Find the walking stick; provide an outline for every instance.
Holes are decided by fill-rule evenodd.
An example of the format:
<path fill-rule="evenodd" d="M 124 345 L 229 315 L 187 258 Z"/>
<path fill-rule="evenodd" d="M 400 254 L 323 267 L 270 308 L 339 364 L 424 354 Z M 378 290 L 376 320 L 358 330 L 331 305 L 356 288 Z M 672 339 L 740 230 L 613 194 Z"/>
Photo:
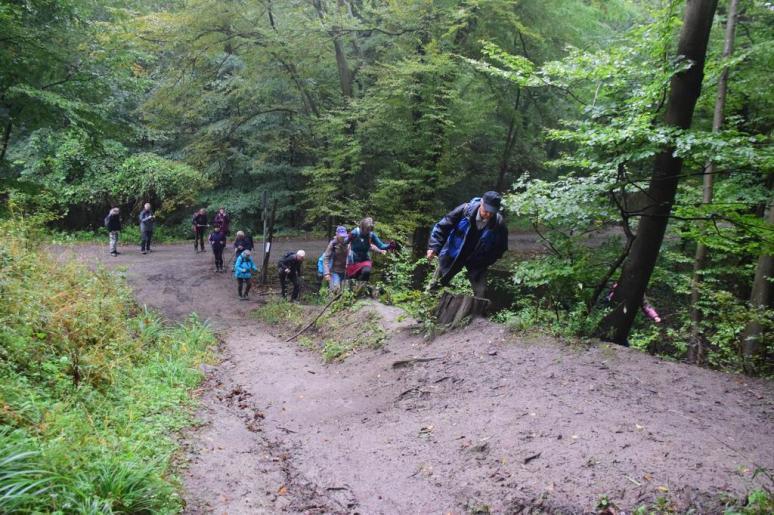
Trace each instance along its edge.
<path fill-rule="evenodd" d="M 286 340 L 286 342 L 290 342 L 299 336 L 316 323 L 317 321 L 330 306 L 343 295 L 340 292 L 339 294 L 330 299 L 329 301 L 311 322 L 302 329 L 297 333 Z"/>

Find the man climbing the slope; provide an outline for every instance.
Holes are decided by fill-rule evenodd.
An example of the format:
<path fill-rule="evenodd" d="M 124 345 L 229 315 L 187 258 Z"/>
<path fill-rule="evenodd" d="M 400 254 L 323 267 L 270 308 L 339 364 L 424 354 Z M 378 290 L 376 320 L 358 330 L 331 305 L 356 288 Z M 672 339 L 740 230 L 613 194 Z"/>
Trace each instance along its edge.
<path fill-rule="evenodd" d="M 336 293 L 341 289 L 343 281 L 345 280 L 348 255 L 349 251 L 348 234 L 345 226 L 339 226 L 336 230 L 335 236 L 329 243 L 321 257 L 323 268 L 323 277 L 329 284 L 330 291 Z"/>
<path fill-rule="evenodd" d="M 507 249 L 508 239 L 508 230 L 500 213 L 501 197 L 497 192 L 489 191 L 480 198 L 474 198 L 470 201 L 459 206 L 444 216 L 434 227 L 430 235 L 427 253 L 428 260 L 438 256 L 438 266 L 431 287 L 446 286 L 461 269 L 465 268 L 475 296 L 483 298 L 486 290 L 486 269 L 500 259 Z"/>

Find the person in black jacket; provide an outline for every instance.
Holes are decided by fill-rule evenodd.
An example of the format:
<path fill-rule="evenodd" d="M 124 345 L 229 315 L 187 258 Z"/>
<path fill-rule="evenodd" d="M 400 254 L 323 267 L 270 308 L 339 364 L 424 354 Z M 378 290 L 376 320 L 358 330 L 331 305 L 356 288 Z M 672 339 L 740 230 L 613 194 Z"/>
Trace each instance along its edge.
<path fill-rule="evenodd" d="M 104 224 L 109 233 L 109 246 L 110 254 L 115 257 L 120 253 L 117 250 L 117 245 L 120 233 L 122 229 L 122 222 L 120 216 L 120 212 L 118 207 L 112 207 L 104 221 Z"/>
<path fill-rule="evenodd" d="M 293 290 L 291 296 L 291 301 L 298 301 L 300 290 L 301 266 L 305 257 L 305 250 L 299 250 L 295 252 L 288 252 L 284 257 L 280 259 L 278 264 L 282 293 L 282 298 L 287 298 L 287 282 L 290 281 L 293 285 Z"/>
<path fill-rule="evenodd" d="M 155 221 L 155 217 L 152 212 L 150 203 L 145 203 L 143 211 L 142 210 L 138 216 L 141 236 L 141 253 L 144 254 L 151 252 L 151 244 Z"/>
<path fill-rule="evenodd" d="M 223 254 L 226 244 L 226 235 L 220 226 L 216 226 L 214 231 L 210 234 L 208 239 L 213 251 L 215 259 L 216 272 L 224 272 L 223 265 Z"/>
<path fill-rule="evenodd" d="M 233 244 L 235 252 L 235 259 L 245 250 L 250 250 L 251 252 L 254 248 L 252 237 L 250 235 L 246 235 L 244 231 L 237 231 L 235 240 Z"/>
<path fill-rule="evenodd" d="M 480 198 L 473 198 L 470 202 L 462 204 L 446 215 L 434 226 L 429 239 L 427 254 L 427 259 L 439 258 L 438 265 L 432 286 L 447 286 L 452 279 L 463 267 L 467 269 L 467 274 L 476 297 L 483 297 L 486 289 L 486 270 L 506 252 L 508 243 L 508 230 L 500 213 L 501 197 L 497 192 L 489 191 Z"/>
<path fill-rule="evenodd" d="M 208 225 L 207 213 L 205 209 L 201 207 L 192 217 L 192 228 L 195 236 L 194 247 L 196 253 L 200 252 L 204 252 L 204 237 L 205 229 Z"/>

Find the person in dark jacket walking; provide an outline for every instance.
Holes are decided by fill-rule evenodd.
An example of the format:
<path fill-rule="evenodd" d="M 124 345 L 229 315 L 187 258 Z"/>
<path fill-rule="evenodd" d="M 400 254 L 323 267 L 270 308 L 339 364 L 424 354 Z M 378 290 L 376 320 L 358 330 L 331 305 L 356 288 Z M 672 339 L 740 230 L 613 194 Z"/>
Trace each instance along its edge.
<path fill-rule="evenodd" d="M 207 213 L 205 209 L 201 207 L 192 217 L 192 228 L 195 238 L 194 245 L 195 253 L 204 252 L 204 238 L 205 228 L 208 227 Z"/>
<path fill-rule="evenodd" d="M 488 191 L 480 198 L 473 198 L 470 202 L 462 204 L 446 215 L 434 226 L 429 239 L 427 254 L 428 260 L 438 256 L 438 265 L 432 286 L 447 286 L 454 276 L 464 267 L 476 297 L 483 297 L 486 289 L 486 270 L 506 253 L 508 242 L 508 230 L 500 213 L 501 197 L 498 192 Z"/>
<path fill-rule="evenodd" d="M 230 219 L 226 212 L 224 207 L 221 207 L 216 214 L 213 219 L 213 225 L 220 226 L 225 237 L 228 237 L 229 233 L 229 229 Z"/>
<path fill-rule="evenodd" d="M 221 227 L 217 225 L 214 231 L 209 236 L 208 240 L 212 248 L 215 259 L 215 272 L 224 272 L 223 263 L 223 253 L 226 246 L 226 237 Z"/>
<path fill-rule="evenodd" d="M 122 224 L 120 216 L 120 212 L 118 207 L 112 207 L 104 221 L 104 224 L 109 233 L 109 250 L 111 255 L 115 257 L 120 253 L 117 250 L 117 245 L 120 233 L 122 229 Z"/>
<path fill-rule="evenodd" d="M 242 231 L 237 231 L 235 240 L 233 244 L 235 252 L 235 258 L 239 256 L 244 250 L 248 250 L 252 251 L 254 248 L 254 244 L 251 236 L 246 234 Z"/>
<path fill-rule="evenodd" d="M 282 297 L 287 299 L 287 284 L 289 280 L 293 285 L 293 290 L 291 296 L 291 301 L 296 301 L 299 299 L 300 291 L 301 266 L 305 257 L 305 250 L 299 250 L 295 252 L 289 252 L 282 258 L 278 261 L 279 276 L 281 285 Z"/>
<path fill-rule="evenodd" d="M 141 239 L 141 253 L 144 254 L 151 252 L 151 241 L 154 228 L 155 218 L 151 210 L 151 204 L 145 203 L 143 211 L 140 212 L 138 217 L 140 225 Z"/>

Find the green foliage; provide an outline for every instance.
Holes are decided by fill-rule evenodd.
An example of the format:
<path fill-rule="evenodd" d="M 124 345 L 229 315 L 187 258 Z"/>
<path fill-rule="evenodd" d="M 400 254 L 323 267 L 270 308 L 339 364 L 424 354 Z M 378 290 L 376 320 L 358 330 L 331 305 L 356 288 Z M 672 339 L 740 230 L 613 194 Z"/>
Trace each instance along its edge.
<path fill-rule="evenodd" d="M 266 304 L 257 309 L 254 313 L 259 320 L 272 325 L 286 325 L 292 327 L 301 324 L 301 318 L 303 313 L 301 308 L 298 304 L 282 299 L 272 299 Z"/>
<path fill-rule="evenodd" d="M 299 227 L 320 223 L 332 217 L 335 223 L 351 223 L 369 214 L 398 234 L 409 235 L 417 225 L 428 225 L 452 203 L 459 203 L 496 186 L 503 189 L 525 169 L 541 169 L 546 152 L 541 127 L 557 119 L 548 107 L 562 102 L 551 94 L 513 91 L 502 81 L 493 81 L 468 63 L 481 57 L 485 39 L 506 51 L 541 61 L 561 55 L 566 43 L 597 46 L 612 26 L 627 24 L 638 11 L 630 1 L 618 0 L 603 6 L 579 0 L 560 0 L 536 3 L 495 0 L 484 2 L 392 2 L 246 3 L 236 11 L 221 2 L 206 0 L 168 11 L 148 14 L 134 24 L 149 52 L 162 54 L 158 84 L 143 106 L 144 115 L 153 129 L 165 135 L 163 146 L 212 178 L 216 188 L 203 199 L 209 204 L 221 203 L 248 225 L 258 216 L 258 200 L 264 190 L 278 199 L 280 224 Z"/>
<path fill-rule="evenodd" d="M 739 508 L 730 508 L 724 512 L 724 515 L 762 515 L 774 512 L 774 496 L 769 490 L 754 490 L 748 494 L 746 504 Z"/>
<path fill-rule="evenodd" d="M 165 326 L 157 315 L 137 309 L 124 282 L 102 270 L 91 271 L 80 265 L 57 263 L 32 243 L 41 241 L 39 232 L 26 222 L 19 220 L 0 223 L 0 234 L 5 244 L 0 254 L 0 293 L 4 300 L 0 309 L 0 424 L 0 508 L 4 511 L 30 512 L 141 513 L 178 511 L 181 503 L 168 467 L 177 446 L 170 434 L 190 423 L 192 400 L 188 394 L 202 379 L 197 368 L 216 341 L 208 328 L 195 317 L 178 326 Z"/>
<path fill-rule="evenodd" d="M 554 180 L 523 174 L 505 201 L 512 212 L 531 221 L 544 238 L 548 255 L 516 264 L 513 275 L 518 310 L 500 316 L 516 328 L 539 327 L 567 335 L 588 335 L 604 311 L 602 299 L 618 276 L 616 264 L 625 249 L 625 232 L 636 235 L 638 222 L 649 204 L 647 189 L 655 155 L 666 146 L 672 147 L 689 171 L 682 182 L 661 257 L 650 283 L 649 299 L 661 313 L 665 323 L 655 326 L 640 319 L 630 339 L 635 347 L 680 358 L 685 356 L 692 334 L 690 290 L 694 249 L 699 241 L 709 247 L 710 265 L 702 271 L 702 284 L 697 307 L 703 315 L 699 331 L 708 348 L 708 363 L 719 368 L 741 369 L 740 333 L 753 320 L 761 321 L 764 332 L 771 331 L 771 309 L 749 309 L 748 303 L 753 264 L 759 255 L 772 253 L 774 234 L 760 215 L 770 198 L 772 155 L 768 139 L 774 111 L 758 110 L 753 118 L 741 110 L 731 111 L 723 130 L 711 133 L 710 126 L 723 32 L 716 30 L 708 66 L 710 88 L 705 88 L 693 128 L 683 131 L 665 127 L 661 117 L 671 76 L 691 65 L 672 53 L 681 14 L 679 2 L 667 2 L 644 22 L 637 23 L 602 50 L 572 49 L 564 59 L 538 64 L 488 43 L 483 50 L 487 60 L 474 63 L 487 73 L 514 83 L 514 88 L 566 90 L 577 102 L 577 111 L 568 113 L 560 128 L 548 130 L 548 138 L 560 145 L 559 155 L 546 164 L 559 174 Z M 759 37 L 770 42 L 773 34 L 764 21 L 772 16 L 754 2 L 749 7 L 757 37 L 738 36 L 737 46 L 744 57 L 727 64 L 732 66 L 728 105 L 745 106 L 747 92 L 734 86 L 736 80 L 749 85 L 751 96 L 772 97 L 748 81 L 760 73 L 751 61 L 771 58 L 771 45 L 755 43 Z M 701 170 L 710 161 L 716 166 L 715 195 L 711 204 L 701 204 Z M 771 349 L 766 347 L 760 356 L 767 356 Z"/>

